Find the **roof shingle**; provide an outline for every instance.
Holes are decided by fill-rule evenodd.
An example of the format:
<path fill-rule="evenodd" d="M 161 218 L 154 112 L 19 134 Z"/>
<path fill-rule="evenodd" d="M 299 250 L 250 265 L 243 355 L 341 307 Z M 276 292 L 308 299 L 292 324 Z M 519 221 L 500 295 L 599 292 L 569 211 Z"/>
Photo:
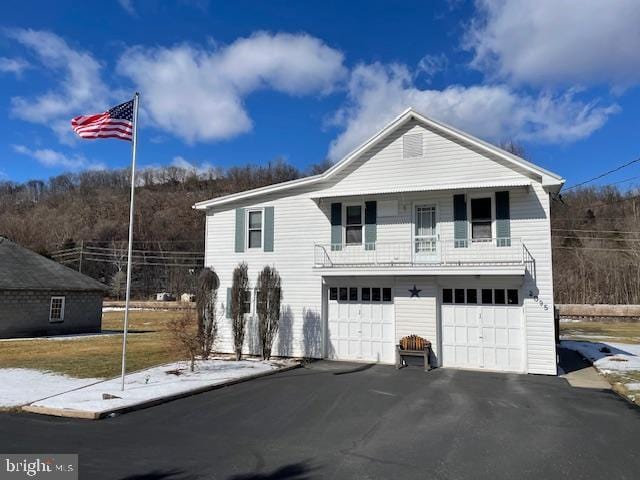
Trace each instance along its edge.
<path fill-rule="evenodd" d="M 107 287 L 94 279 L 53 261 L 0 236 L 0 290 L 59 290 L 82 291 L 106 291 Z"/>

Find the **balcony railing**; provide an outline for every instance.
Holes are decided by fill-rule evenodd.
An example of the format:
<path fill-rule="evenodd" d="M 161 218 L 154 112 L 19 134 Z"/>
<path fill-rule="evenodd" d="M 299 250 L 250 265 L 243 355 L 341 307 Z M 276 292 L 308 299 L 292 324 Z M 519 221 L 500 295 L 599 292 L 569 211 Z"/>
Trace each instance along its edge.
<path fill-rule="evenodd" d="M 441 266 L 522 266 L 530 260 L 528 251 L 519 238 L 495 238 L 478 240 L 418 240 L 403 242 L 377 242 L 372 244 L 350 245 L 315 244 L 314 255 L 315 267 L 329 268 L 334 267 L 393 267 L 414 266 L 418 267 Z"/>

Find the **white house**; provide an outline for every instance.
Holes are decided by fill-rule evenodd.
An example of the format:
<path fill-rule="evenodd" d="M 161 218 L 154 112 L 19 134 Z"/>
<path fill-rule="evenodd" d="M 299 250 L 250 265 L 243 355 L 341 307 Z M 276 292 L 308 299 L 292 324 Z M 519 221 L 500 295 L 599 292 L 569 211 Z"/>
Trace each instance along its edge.
<path fill-rule="evenodd" d="M 220 308 L 228 314 L 226 298 L 236 264 L 246 261 L 252 283 L 265 265 L 275 266 L 282 276 L 283 301 L 282 321 L 273 354 L 279 355 L 394 363 L 395 344 L 404 335 L 417 334 L 432 341 L 435 360 L 439 366 L 542 374 L 556 374 L 550 223 L 550 195 L 557 193 L 565 182 L 561 177 L 461 131 L 409 109 L 323 174 L 203 201 L 193 206 L 206 212 L 206 265 L 215 269 L 221 279 Z M 232 352 L 231 322 L 227 317 L 220 326 L 219 350 Z M 257 352 L 253 295 L 246 352 Z"/>

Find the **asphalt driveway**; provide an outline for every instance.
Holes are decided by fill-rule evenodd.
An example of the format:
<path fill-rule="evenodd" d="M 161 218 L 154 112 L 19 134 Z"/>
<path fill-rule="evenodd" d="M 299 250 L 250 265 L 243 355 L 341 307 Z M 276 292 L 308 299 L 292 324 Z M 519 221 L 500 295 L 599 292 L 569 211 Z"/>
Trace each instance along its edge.
<path fill-rule="evenodd" d="M 572 388 L 563 379 L 552 377 L 468 372 L 440 369 L 425 374 L 419 367 L 397 371 L 389 366 L 363 366 L 318 362 L 311 366 L 244 383 L 114 418 L 93 422 L 22 414 L 0 415 L 0 451 L 4 453 L 80 453 L 80 479 L 174 480 L 201 479 L 299 479 L 314 478 L 350 479 L 566 478 L 639 478 L 640 468 L 637 441 L 640 436 L 640 411 L 611 392 Z"/>

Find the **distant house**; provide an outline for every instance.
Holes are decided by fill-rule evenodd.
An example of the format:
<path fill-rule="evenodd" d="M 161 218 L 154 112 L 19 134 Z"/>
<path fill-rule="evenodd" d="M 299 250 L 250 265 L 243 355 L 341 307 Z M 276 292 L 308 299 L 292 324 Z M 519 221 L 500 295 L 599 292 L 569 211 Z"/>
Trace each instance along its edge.
<path fill-rule="evenodd" d="M 93 279 L 20 246 L 4 237 L 0 237 L 0 338 L 26 337 L 31 336 L 99 332 L 101 328 L 102 300 L 108 288 Z"/>

